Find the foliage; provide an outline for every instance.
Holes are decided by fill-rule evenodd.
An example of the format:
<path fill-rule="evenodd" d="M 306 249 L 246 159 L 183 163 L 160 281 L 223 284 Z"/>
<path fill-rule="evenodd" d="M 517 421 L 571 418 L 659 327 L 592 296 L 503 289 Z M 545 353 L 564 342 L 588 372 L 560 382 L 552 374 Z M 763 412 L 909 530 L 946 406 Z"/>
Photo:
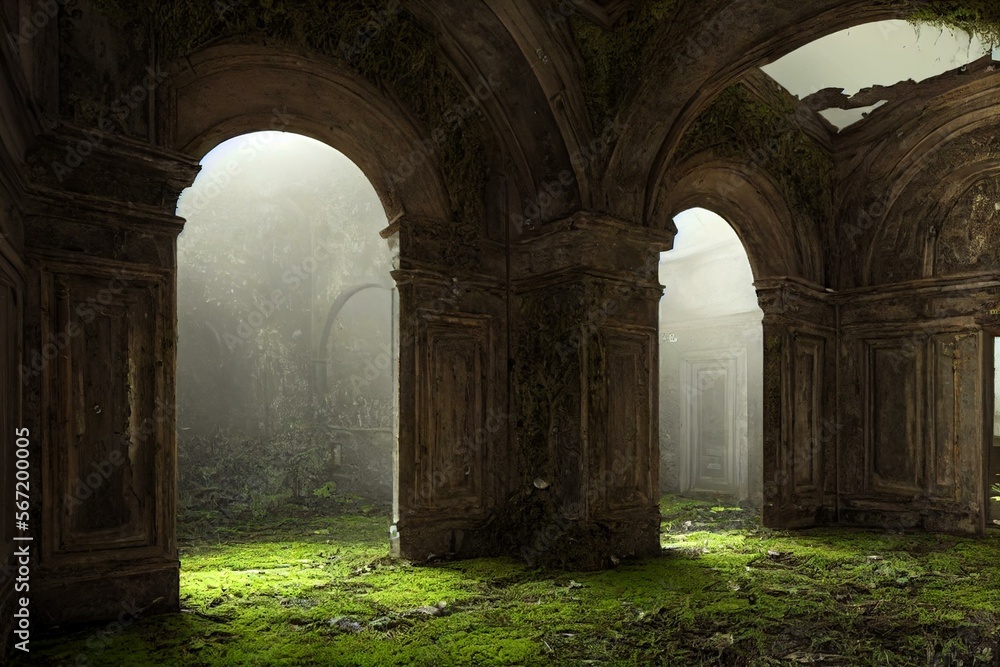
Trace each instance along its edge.
<path fill-rule="evenodd" d="M 966 31 L 995 47 L 1000 45 L 1000 5 L 994 0 L 929 0 L 910 14 L 909 19 L 914 25 L 923 23 Z"/>
<path fill-rule="evenodd" d="M 225 543 L 183 546 L 181 583 L 183 613 L 142 619 L 94 646 L 94 634 L 105 627 L 87 628 L 61 638 L 33 642 L 31 657 L 16 664 L 73 664 L 81 652 L 90 666 L 259 665 L 292 666 L 327 665 L 513 665 L 644 664 L 709 666 L 814 664 L 862 666 L 991 666 L 1000 654 L 1000 595 L 999 530 L 983 538 L 873 531 L 823 529 L 789 533 L 766 530 L 747 509 L 677 498 L 663 499 L 663 556 L 604 572 L 572 573 L 533 569 L 511 559 L 478 559 L 424 567 L 387 557 L 386 519 L 366 515 L 247 523 Z"/>
<path fill-rule="evenodd" d="M 774 107 L 757 99 L 742 84 L 734 84 L 720 93 L 710 107 L 699 116 L 689 129 L 678 148 L 678 160 L 709 150 L 722 157 L 736 157 L 761 168 L 778 181 L 802 211 L 816 221 L 825 221 L 831 216 L 833 163 L 829 155 L 810 140 L 794 122 L 795 106 L 791 98 L 786 96 Z"/>
<path fill-rule="evenodd" d="M 582 17 L 573 16 L 571 22 L 573 33 L 583 57 L 585 82 L 584 89 L 585 99 L 594 127 L 602 127 L 615 117 L 633 99 L 641 78 L 636 74 L 645 70 L 654 45 L 653 36 L 665 20 L 673 18 L 681 4 L 678 0 L 639 0 L 611 31 L 603 28 Z"/>

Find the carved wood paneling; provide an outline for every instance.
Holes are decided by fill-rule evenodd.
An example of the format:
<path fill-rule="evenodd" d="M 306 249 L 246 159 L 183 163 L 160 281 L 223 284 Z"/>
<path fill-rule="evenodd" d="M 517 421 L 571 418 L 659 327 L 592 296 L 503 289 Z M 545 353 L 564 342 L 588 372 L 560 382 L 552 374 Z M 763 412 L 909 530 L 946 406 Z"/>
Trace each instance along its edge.
<path fill-rule="evenodd" d="M 926 329 L 909 335 L 895 328 L 882 330 L 865 330 L 849 334 L 854 341 L 843 349 L 859 351 L 860 373 L 856 376 L 864 415 L 861 438 L 846 438 L 843 455 L 846 470 L 857 471 L 858 482 L 851 473 L 844 481 L 844 521 L 883 525 L 893 517 L 903 525 L 938 529 L 980 531 L 985 497 L 983 483 L 987 422 L 985 414 L 984 376 L 983 333 L 972 331 Z M 843 405 L 850 411 L 853 394 L 846 390 L 842 395 Z M 854 367 L 850 356 L 843 367 L 849 371 Z M 848 380 L 843 389 L 850 389 L 855 380 Z"/>
<path fill-rule="evenodd" d="M 492 403 L 490 378 L 495 376 L 490 352 L 495 339 L 492 317 L 469 314 L 445 315 L 421 312 L 417 342 L 416 401 L 419 416 L 415 464 L 416 472 L 414 506 L 432 510 L 462 510 L 465 517 L 481 516 L 486 506 L 484 488 L 490 429 L 488 411 Z"/>
<path fill-rule="evenodd" d="M 589 507 L 592 514 L 642 508 L 655 501 L 655 468 L 658 457 L 655 432 L 653 428 L 656 367 L 653 356 L 655 348 L 655 331 L 636 328 L 603 326 L 588 347 L 588 372 L 590 376 L 587 429 L 589 443 L 587 456 L 590 460 Z"/>
<path fill-rule="evenodd" d="M 831 428 L 833 408 L 826 385 L 831 372 L 829 355 L 833 337 L 821 329 L 803 323 L 794 325 L 771 320 L 765 314 L 764 331 L 764 501 L 762 518 L 766 526 L 787 528 L 802 527 L 833 521 L 836 490 L 827 489 L 838 474 L 834 455 L 836 430 Z"/>
<path fill-rule="evenodd" d="M 165 347 L 163 317 L 166 286 L 155 276 L 119 273 L 84 275 L 66 267 L 54 266 L 42 271 L 43 335 L 50 360 L 42 366 L 43 411 L 48 417 L 46 444 L 44 554 L 48 566 L 85 561 L 169 556 L 171 549 L 163 530 L 170 517 L 173 475 L 163 470 L 172 460 L 172 412 L 164 402 L 162 369 Z"/>
<path fill-rule="evenodd" d="M 791 421 L 790 474 L 794 492 L 813 492 L 822 489 L 822 466 L 824 454 L 823 448 L 826 438 L 822 430 L 823 399 L 825 387 L 824 366 L 825 339 L 800 334 L 793 337 L 793 365 L 794 389 L 791 399 L 793 410 Z"/>
<path fill-rule="evenodd" d="M 931 431 L 933 436 L 928 444 L 928 458 L 930 462 L 928 494 L 949 503 L 957 502 L 972 516 L 979 515 L 979 530 L 985 520 L 985 503 L 986 489 L 983 484 L 986 449 L 990 441 L 986 439 L 989 426 L 985 408 L 984 393 L 992 379 L 983 374 L 983 354 L 992 354 L 991 350 L 985 350 L 985 336 L 980 332 L 937 334 L 931 338 L 931 350 L 934 355 L 933 404 L 943 406 L 935 418 L 948 420 L 942 413 L 950 407 L 950 428 L 943 432 L 939 426 Z"/>
<path fill-rule="evenodd" d="M 923 347 L 921 343 L 913 339 L 867 341 L 867 387 L 866 400 L 868 420 L 866 444 L 867 460 L 866 474 L 869 488 L 875 492 L 909 495 L 919 492 L 924 484 L 923 445 L 918 422 L 921 396 L 918 368 L 922 367 Z"/>
<path fill-rule="evenodd" d="M 931 438 L 929 443 L 930 479 L 932 486 L 932 494 L 945 496 L 953 495 L 956 489 L 958 459 L 956 426 L 961 418 L 956 412 L 955 396 L 961 382 L 956 376 L 957 372 L 954 355 L 955 349 L 953 336 L 943 337 L 939 335 L 934 337 L 931 342 L 929 368 L 932 374 L 929 378 L 930 409 L 928 416 Z"/>

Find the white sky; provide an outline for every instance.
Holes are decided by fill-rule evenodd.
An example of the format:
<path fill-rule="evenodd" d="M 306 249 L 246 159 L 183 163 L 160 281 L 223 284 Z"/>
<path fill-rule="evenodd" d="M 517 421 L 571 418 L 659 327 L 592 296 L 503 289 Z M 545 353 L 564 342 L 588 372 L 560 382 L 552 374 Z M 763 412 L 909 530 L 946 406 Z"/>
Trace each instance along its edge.
<path fill-rule="evenodd" d="M 841 88 L 848 96 L 873 85 L 890 85 L 909 79 L 919 82 L 976 60 L 991 52 L 987 45 L 965 33 L 941 29 L 926 25 L 917 27 L 901 19 L 865 24 L 821 38 L 762 68 L 770 76 L 792 94 L 801 98 L 825 88 Z M 838 110 L 822 113 L 840 129 L 862 118 L 862 113 L 870 109 Z M 995 52 L 994 58 L 1000 57 L 1000 53 Z"/>

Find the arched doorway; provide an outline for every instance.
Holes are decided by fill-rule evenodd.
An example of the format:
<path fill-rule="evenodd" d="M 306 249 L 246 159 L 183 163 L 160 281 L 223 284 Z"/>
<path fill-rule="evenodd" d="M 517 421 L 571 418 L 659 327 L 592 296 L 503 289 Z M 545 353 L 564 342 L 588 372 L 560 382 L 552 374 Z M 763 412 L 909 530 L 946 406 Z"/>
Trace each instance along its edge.
<path fill-rule="evenodd" d="M 660 280 L 666 287 L 660 306 L 660 436 L 661 492 L 695 496 L 714 496 L 760 506 L 762 499 L 762 388 L 763 384 L 762 323 L 763 313 L 758 304 L 750 262 L 738 235 L 721 216 L 702 208 L 692 208 L 673 218 L 677 231 L 673 249 L 661 254 Z"/>
<path fill-rule="evenodd" d="M 177 214 L 188 221 L 178 240 L 178 414 L 179 524 L 182 537 L 227 519 L 258 518 L 294 506 L 320 509 L 322 503 L 354 499 L 389 510 L 394 488 L 393 463 L 395 444 L 395 302 L 383 297 L 393 291 L 391 250 L 378 234 L 388 224 L 379 197 L 361 170 L 348 158 L 326 144 L 298 134 L 270 131 L 242 135 L 221 143 L 202 159 L 202 172 L 178 202 Z M 328 330 L 329 313 L 344 306 L 342 296 L 362 281 L 384 289 L 367 291 L 351 300 L 351 317 L 339 320 L 335 333 Z"/>

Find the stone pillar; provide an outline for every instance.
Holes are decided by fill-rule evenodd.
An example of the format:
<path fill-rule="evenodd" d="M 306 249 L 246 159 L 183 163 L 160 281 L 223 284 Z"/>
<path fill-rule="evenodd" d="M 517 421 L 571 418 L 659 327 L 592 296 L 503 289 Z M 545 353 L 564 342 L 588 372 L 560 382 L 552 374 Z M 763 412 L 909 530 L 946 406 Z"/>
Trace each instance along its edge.
<path fill-rule="evenodd" d="M 756 282 L 761 307 L 764 312 L 763 329 L 763 524 L 775 528 L 805 527 L 834 521 L 837 499 L 836 448 L 840 430 L 836 418 L 836 307 L 829 293 L 814 285 L 792 279 L 761 279 Z"/>
<path fill-rule="evenodd" d="M 499 277 L 504 267 L 502 246 L 482 240 L 470 245 L 455 245 L 452 226 L 435 221 L 404 218 L 384 233 L 399 249 L 398 267 L 393 273 L 398 288 L 399 372 L 398 440 L 395 515 L 399 555 L 420 562 L 432 557 L 489 555 L 492 544 L 486 525 L 506 483 L 506 455 L 509 412 L 507 405 L 507 344 L 505 283 Z"/>
<path fill-rule="evenodd" d="M 512 336 L 513 402 L 517 419 L 511 455 L 512 487 L 506 503 L 495 517 L 504 548 L 532 562 L 579 568 L 608 567 L 629 556 L 645 556 L 659 553 L 658 470 L 658 378 L 657 345 L 658 307 L 662 289 L 658 282 L 659 253 L 671 247 L 673 234 L 636 227 L 596 214 L 579 214 L 525 236 L 513 250 Z"/>
<path fill-rule="evenodd" d="M 190 158 L 101 133 L 99 142 L 81 128 L 65 125 L 42 137 L 28 161 L 32 187 L 25 215 L 27 273 L 24 378 L 27 394 L 26 415 L 37 447 L 32 487 L 36 505 L 32 600 L 34 620 L 42 626 L 116 618 L 120 615 L 179 609 L 179 566 L 175 536 L 175 476 L 176 454 L 174 395 L 176 320 L 175 289 L 175 246 L 183 221 L 173 215 L 177 196 L 193 179 L 199 167 Z"/>

